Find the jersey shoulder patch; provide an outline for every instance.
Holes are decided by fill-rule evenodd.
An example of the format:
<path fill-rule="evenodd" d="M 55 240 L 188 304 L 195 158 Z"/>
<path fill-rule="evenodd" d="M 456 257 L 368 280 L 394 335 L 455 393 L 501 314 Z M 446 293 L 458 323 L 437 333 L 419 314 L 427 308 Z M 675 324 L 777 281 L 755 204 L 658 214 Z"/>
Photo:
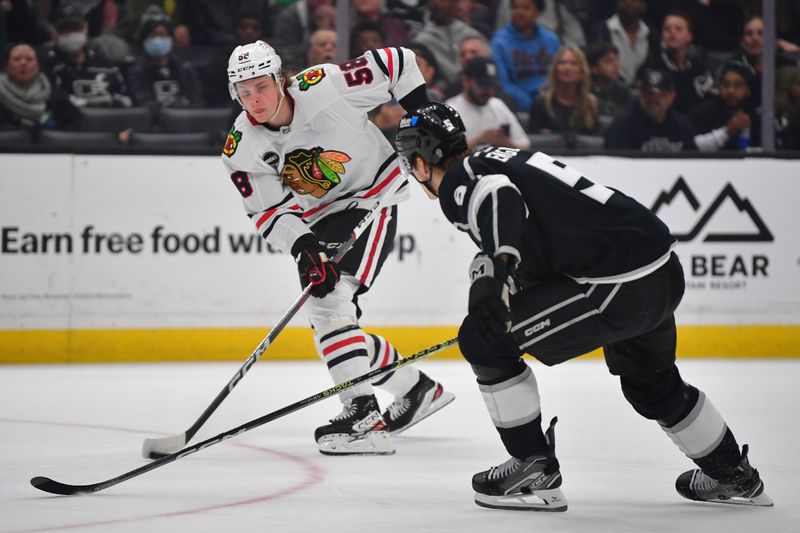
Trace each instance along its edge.
<path fill-rule="evenodd" d="M 247 114 L 243 111 L 236 119 L 228 132 L 223 146 L 221 155 L 222 159 L 229 167 L 245 170 L 253 168 L 255 163 L 253 152 L 254 143 L 259 144 L 257 127 L 251 123 Z"/>
<path fill-rule="evenodd" d="M 239 130 L 237 130 L 237 126 L 235 123 L 229 130 L 222 150 L 223 154 L 229 158 L 231 158 L 236 152 L 242 139 L 242 132 Z"/>
<path fill-rule="evenodd" d="M 318 65 L 307 68 L 294 76 L 297 83 L 298 88 L 302 93 L 309 90 L 316 86 L 326 78 L 326 68 L 330 65 Z"/>

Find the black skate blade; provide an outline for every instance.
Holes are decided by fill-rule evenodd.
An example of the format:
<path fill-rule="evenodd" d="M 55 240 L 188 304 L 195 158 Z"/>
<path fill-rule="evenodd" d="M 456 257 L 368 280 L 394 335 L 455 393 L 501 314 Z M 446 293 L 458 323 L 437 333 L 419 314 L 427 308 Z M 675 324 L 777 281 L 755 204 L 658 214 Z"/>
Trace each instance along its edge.
<path fill-rule="evenodd" d="M 396 450 L 387 451 L 383 452 L 375 451 L 353 452 L 338 452 L 340 453 L 335 452 L 319 450 L 321 454 L 328 456 L 375 456 L 382 455 L 386 456 L 395 454 Z"/>

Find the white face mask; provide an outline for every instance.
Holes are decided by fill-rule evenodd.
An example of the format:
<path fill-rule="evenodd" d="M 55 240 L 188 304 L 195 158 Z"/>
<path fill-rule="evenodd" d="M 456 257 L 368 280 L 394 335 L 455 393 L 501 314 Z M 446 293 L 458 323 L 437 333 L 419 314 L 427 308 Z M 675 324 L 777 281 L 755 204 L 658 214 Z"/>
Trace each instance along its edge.
<path fill-rule="evenodd" d="M 74 32 L 60 35 L 59 35 L 56 41 L 56 47 L 65 53 L 72 54 L 81 50 L 87 42 L 87 35 L 83 32 Z"/>

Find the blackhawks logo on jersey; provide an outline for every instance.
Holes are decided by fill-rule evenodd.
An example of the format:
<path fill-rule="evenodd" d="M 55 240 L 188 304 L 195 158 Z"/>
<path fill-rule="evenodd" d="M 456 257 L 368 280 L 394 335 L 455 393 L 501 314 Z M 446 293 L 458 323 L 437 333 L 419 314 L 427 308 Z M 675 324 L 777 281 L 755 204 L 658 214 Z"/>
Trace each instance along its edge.
<path fill-rule="evenodd" d="M 340 174 L 345 174 L 344 164 L 350 161 L 351 157 L 342 152 L 324 149 L 320 147 L 315 147 L 309 150 L 303 148 L 290 151 L 285 158 L 285 163 L 280 173 L 282 177 L 284 185 L 292 188 L 296 193 L 301 195 L 310 194 L 315 197 L 320 198 L 341 182 Z"/>
<path fill-rule="evenodd" d="M 229 130 L 223 150 L 223 153 L 229 157 L 232 157 L 236 150 L 240 142 L 243 134 L 239 131 L 235 130 L 235 126 Z"/>
<path fill-rule="evenodd" d="M 325 77 L 325 71 L 321 68 L 312 68 L 298 74 L 296 78 L 299 82 L 299 90 L 304 91 L 317 84 Z"/>

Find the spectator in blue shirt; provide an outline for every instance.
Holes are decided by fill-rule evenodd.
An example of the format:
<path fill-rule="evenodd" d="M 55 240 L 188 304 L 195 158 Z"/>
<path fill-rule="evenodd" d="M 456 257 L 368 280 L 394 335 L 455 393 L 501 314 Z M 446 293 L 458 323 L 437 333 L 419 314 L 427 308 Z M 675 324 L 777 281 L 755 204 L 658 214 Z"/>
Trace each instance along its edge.
<path fill-rule="evenodd" d="M 492 49 L 502 89 L 513 99 L 517 111 L 526 111 L 530 109 L 534 97 L 547 78 L 548 69 L 556 52 L 561 44 L 559 38 L 552 32 L 539 24 L 537 20 L 544 8 L 544 0 L 511 0 L 511 22 L 496 32 L 492 40 Z"/>

